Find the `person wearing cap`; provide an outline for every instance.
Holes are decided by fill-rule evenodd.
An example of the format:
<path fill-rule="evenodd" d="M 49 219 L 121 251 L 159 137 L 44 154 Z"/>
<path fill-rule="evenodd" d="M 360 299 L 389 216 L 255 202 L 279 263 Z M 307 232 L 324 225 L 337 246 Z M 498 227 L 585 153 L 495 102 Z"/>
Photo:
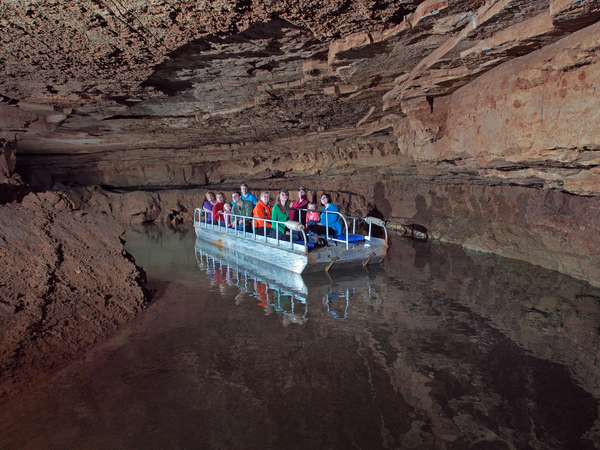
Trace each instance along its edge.
<path fill-rule="evenodd" d="M 241 195 L 242 200 L 246 200 L 252 202 L 253 206 L 257 204 L 258 200 L 253 194 L 249 192 L 249 188 L 247 184 L 243 183 L 240 188 L 242 196 Z"/>
<path fill-rule="evenodd" d="M 301 223 L 305 223 L 305 211 L 298 211 L 299 209 L 303 209 L 307 208 L 309 202 L 307 198 L 307 189 L 302 186 L 298 188 L 298 199 L 294 201 L 291 207 L 289 218 L 289 220 L 293 221 L 297 221 Z"/>

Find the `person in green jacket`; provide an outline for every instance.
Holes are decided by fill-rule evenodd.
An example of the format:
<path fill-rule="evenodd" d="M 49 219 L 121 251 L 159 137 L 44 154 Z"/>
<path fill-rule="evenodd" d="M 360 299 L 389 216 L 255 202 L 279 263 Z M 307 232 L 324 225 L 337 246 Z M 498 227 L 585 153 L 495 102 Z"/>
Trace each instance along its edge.
<path fill-rule="evenodd" d="M 274 220 L 284 222 L 289 220 L 290 211 L 289 198 L 289 192 L 286 188 L 280 190 L 276 200 L 276 204 L 273 206 L 271 219 Z M 284 224 L 273 224 L 271 231 L 271 237 L 283 239 L 281 238 L 289 239 L 290 232 Z M 293 232 L 292 240 L 302 240 L 301 233 L 297 232 Z"/>
<path fill-rule="evenodd" d="M 253 210 L 254 206 L 251 201 L 247 200 L 242 200 L 242 196 L 241 192 L 234 192 L 232 195 L 232 199 L 234 204 L 232 208 L 232 213 L 237 216 L 242 216 L 250 218 L 254 217 L 253 216 Z M 250 219 L 241 219 L 240 217 L 236 217 L 236 230 L 241 231 L 252 232 L 252 224 Z"/>

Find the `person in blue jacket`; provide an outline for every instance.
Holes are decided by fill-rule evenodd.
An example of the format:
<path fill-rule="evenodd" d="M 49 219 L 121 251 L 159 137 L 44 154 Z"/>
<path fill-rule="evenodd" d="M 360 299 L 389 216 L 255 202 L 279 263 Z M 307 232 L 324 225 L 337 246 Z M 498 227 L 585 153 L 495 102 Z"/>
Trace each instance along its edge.
<path fill-rule="evenodd" d="M 317 234 L 324 235 L 328 232 L 328 235 L 333 237 L 341 234 L 343 230 L 343 227 L 340 221 L 340 216 L 336 214 L 321 213 L 321 221 L 308 227 L 309 230 Z M 332 203 L 331 197 L 327 192 L 321 195 L 321 202 L 323 205 L 322 211 L 339 212 L 337 206 Z"/>
<path fill-rule="evenodd" d="M 249 192 L 249 188 L 247 184 L 243 183 L 240 188 L 242 196 L 242 200 L 244 200 L 251 201 L 253 205 L 257 204 L 258 200 L 253 194 Z"/>

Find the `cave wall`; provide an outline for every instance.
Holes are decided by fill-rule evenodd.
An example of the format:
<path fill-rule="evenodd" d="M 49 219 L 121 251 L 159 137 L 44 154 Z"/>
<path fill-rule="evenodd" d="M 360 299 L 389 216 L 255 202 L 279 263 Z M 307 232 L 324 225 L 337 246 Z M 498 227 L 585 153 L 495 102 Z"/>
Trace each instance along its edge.
<path fill-rule="evenodd" d="M 431 237 L 473 249 L 527 261 L 586 280 L 595 285 L 600 285 L 600 222 L 598 213 L 600 209 L 600 109 L 600 24 L 595 24 L 540 50 L 498 66 L 449 96 L 429 99 L 417 98 L 405 101 L 402 108 L 407 117 L 389 115 L 368 129 L 373 133 L 392 128 L 398 138 L 399 158 L 409 158 L 414 169 L 411 175 L 400 175 L 387 170 L 379 171 L 377 178 L 360 181 L 354 177 L 330 183 L 325 189 L 359 191 L 392 223 L 424 225 Z"/>
<path fill-rule="evenodd" d="M 415 160 L 426 163 L 444 162 L 453 164 L 456 174 L 494 184 L 506 183 L 561 191 L 586 196 L 600 196 L 600 108 L 600 22 L 530 54 L 503 64 L 483 75 L 446 98 L 433 99 L 430 111 L 413 107 L 408 110 L 408 117 L 395 122 L 400 149 Z M 436 111 L 436 102 L 440 102 L 439 111 Z"/>
<path fill-rule="evenodd" d="M 431 238 L 457 244 L 469 249 L 488 252 L 525 261 L 588 281 L 596 286 L 600 285 L 600 240 L 597 233 L 600 228 L 600 198 L 576 196 L 554 191 L 548 191 L 515 186 L 487 186 L 422 184 L 418 185 L 401 183 L 394 179 L 383 177 L 375 185 L 373 191 L 385 192 L 385 196 L 372 197 L 372 201 L 382 209 L 389 211 L 389 222 L 404 224 L 418 224 L 426 227 Z"/>
<path fill-rule="evenodd" d="M 531 54 L 501 65 L 445 98 L 433 99 L 431 106 L 418 99 L 409 105 L 407 118 L 392 120 L 402 155 L 411 157 L 418 165 L 422 182 L 416 185 L 385 178 L 386 205 L 390 212 L 388 217 L 425 225 L 434 237 L 473 249 L 491 252 L 527 261 L 584 279 L 596 285 L 600 282 L 600 242 L 598 238 L 600 199 L 600 109 L 600 24 L 595 24 Z"/>
<path fill-rule="evenodd" d="M 98 150 L 72 154 L 26 155 L 18 161 L 32 186 L 45 189 L 58 182 L 145 188 L 202 188 L 175 194 L 177 201 L 155 194 L 131 201 L 131 194 L 110 193 L 106 208 L 117 211 L 121 222 L 170 221 L 174 215 L 188 222 L 205 189 L 232 191 L 243 181 L 250 182 L 254 191 L 275 190 L 282 186 L 294 189 L 298 183 L 308 186 L 314 192 L 333 191 L 335 201 L 349 214 L 362 215 L 375 210 L 393 225 L 419 224 L 427 227 L 429 237 L 538 264 L 600 285 L 600 247 L 598 211 L 600 204 L 600 113 L 597 106 L 600 102 L 600 24 L 596 23 L 532 53 L 501 64 L 450 95 L 436 98 L 418 97 L 402 101 L 402 114 L 392 113 L 372 123 L 349 128 L 263 142 L 251 142 L 172 149 L 152 148 L 137 150 Z M 130 196 L 124 203 L 121 195 Z"/>

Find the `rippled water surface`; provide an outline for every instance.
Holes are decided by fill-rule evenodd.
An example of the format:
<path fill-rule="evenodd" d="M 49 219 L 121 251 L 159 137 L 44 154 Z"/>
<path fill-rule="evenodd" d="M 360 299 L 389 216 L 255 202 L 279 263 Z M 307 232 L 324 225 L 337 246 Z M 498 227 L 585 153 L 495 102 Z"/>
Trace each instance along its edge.
<path fill-rule="evenodd" d="M 387 260 L 379 267 L 353 271 L 336 271 L 306 278 L 275 274 L 265 264 L 247 268 L 217 249 L 197 246 L 193 231 L 155 227 L 129 228 L 127 249 L 145 269 L 156 294 L 146 310 L 114 336 L 44 383 L 10 400 L 0 411 L 0 447 L 10 449 L 382 449 L 600 449 L 600 424 L 598 412 L 600 392 L 600 291 L 581 281 L 523 263 L 477 253 L 468 253 L 458 247 L 394 239 Z"/>

